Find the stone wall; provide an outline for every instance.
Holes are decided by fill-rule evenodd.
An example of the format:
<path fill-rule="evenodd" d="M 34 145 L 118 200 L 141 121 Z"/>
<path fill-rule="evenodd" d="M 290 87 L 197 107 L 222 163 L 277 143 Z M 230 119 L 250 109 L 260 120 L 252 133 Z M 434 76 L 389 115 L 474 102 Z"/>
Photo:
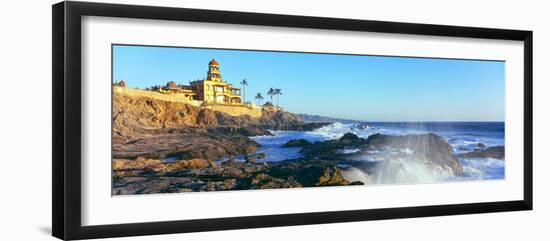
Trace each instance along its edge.
<path fill-rule="evenodd" d="M 211 109 L 215 111 L 218 111 L 226 113 L 233 116 L 237 116 L 250 115 L 251 117 L 258 118 L 262 116 L 262 108 L 254 105 L 250 106 L 244 106 L 226 105 L 217 104 L 213 105 L 209 105 L 205 108 Z"/>
<path fill-rule="evenodd" d="M 185 103 L 193 106 L 206 108 L 226 113 L 233 116 L 238 116 L 249 115 L 252 117 L 258 118 L 262 116 L 262 108 L 258 106 L 254 105 L 240 106 L 236 105 L 211 104 L 204 106 L 202 101 L 190 100 L 183 95 L 173 94 L 164 94 L 152 91 L 143 90 L 117 86 L 113 86 L 113 92 L 117 94 L 121 94 L 134 97 L 145 97 L 164 101 Z"/>

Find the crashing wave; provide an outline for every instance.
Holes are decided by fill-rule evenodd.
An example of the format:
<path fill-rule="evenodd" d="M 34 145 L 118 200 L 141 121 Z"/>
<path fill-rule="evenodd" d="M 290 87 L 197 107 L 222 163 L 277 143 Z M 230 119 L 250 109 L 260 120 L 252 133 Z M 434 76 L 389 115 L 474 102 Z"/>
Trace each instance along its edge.
<path fill-rule="evenodd" d="M 366 184 L 396 184 L 405 183 L 409 184 L 414 183 L 434 183 L 448 180 L 454 176 L 452 169 L 446 169 L 439 167 L 429 165 L 420 161 L 407 160 L 401 159 L 394 159 L 379 162 L 375 169 L 370 174 L 358 168 L 354 167 L 343 170 L 342 173 L 344 178 L 349 181 L 360 181 Z"/>

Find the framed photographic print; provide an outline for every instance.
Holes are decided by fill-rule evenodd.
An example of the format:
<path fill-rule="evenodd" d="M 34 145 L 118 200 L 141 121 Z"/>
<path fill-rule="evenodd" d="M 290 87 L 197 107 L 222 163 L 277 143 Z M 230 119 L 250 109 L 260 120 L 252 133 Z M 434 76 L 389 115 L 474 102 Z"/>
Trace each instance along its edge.
<path fill-rule="evenodd" d="M 236 12 L 67 1 L 53 5 L 53 235 L 62 239 L 78 239 L 312 224 L 524 210 L 532 210 L 532 32 L 528 31 Z"/>

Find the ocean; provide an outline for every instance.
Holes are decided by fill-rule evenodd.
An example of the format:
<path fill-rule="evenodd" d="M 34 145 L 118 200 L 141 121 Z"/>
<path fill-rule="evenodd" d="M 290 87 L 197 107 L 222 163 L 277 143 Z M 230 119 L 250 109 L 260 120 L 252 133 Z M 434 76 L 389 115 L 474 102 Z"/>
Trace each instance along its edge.
<path fill-rule="evenodd" d="M 389 135 L 400 135 L 434 133 L 444 138 L 452 147 L 455 154 L 465 153 L 475 150 L 481 142 L 485 147 L 498 146 L 504 146 L 505 134 L 504 122 L 378 122 L 344 123 L 336 122 L 312 131 L 303 132 L 297 131 L 271 131 L 274 136 L 256 136 L 251 138 L 261 145 L 257 153 L 265 153 L 267 158 L 260 160 L 274 162 L 297 158 L 301 157 L 299 148 L 282 148 L 282 145 L 290 140 L 302 138 L 311 142 L 338 139 L 346 133 L 353 133 L 363 139 L 377 133 Z M 419 163 L 412 162 L 408 160 L 393 160 L 379 159 L 370 157 L 360 161 L 379 163 L 376 173 L 368 172 L 357 167 L 349 168 L 343 167 L 343 173 L 345 178 L 351 181 L 361 181 L 368 184 L 419 183 L 433 183 L 449 181 L 482 180 L 505 179 L 505 163 L 504 159 L 486 158 L 458 158 L 464 169 L 464 174 L 459 176 L 451 175 L 447 171 L 430 169 Z M 352 149 L 343 149 L 343 153 L 351 153 L 359 151 Z"/>

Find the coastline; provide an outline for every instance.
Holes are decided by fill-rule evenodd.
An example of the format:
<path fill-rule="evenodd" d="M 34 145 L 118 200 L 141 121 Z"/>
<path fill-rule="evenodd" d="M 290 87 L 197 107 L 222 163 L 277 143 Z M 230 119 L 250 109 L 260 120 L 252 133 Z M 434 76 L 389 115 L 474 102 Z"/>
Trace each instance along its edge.
<path fill-rule="evenodd" d="M 271 106 L 263 107 L 260 117 L 230 115 L 225 112 L 177 101 L 171 101 L 139 95 L 127 95 L 122 92 L 115 92 L 113 98 L 113 195 L 127 195 L 145 193 L 190 192 L 331 186 L 430 183 L 458 180 L 474 180 L 499 179 L 504 168 L 503 146 L 503 137 L 504 126 L 498 123 L 482 122 L 306 122 L 299 116 Z M 488 139 L 478 138 L 470 143 L 462 134 L 470 135 L 469 131 L 482 131 L 486 129 L 490 132 L 480 134 Z M 494 169 L 482 170 L 475 165 L 494 164 Z M 475 171 L 489 173 L 477 175 Z"/>

